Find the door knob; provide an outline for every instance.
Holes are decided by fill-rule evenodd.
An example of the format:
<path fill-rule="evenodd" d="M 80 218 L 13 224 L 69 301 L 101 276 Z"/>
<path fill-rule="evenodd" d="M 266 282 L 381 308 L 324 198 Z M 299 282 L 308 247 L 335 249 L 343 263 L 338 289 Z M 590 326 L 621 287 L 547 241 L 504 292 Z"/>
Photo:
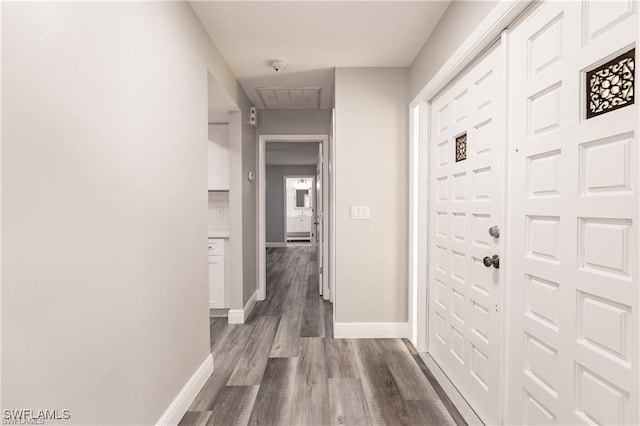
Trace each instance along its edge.
<path fill-rule="evenodd" d="M 485 266 L 489 268 L 489 267 L 493 266 L 494 268 L 499 269 L 499 262 L 500 260 L 499 255 L 494 255 L 491 257 L 484 257 L 483 262 Z"/>
<path fill-rule="evenodd" d="M 494 226 L 490 228 L 489 228 L 488 232 L 491 237 L 498 238 L 500 237 L 500 229 L 498 226 Z"/>

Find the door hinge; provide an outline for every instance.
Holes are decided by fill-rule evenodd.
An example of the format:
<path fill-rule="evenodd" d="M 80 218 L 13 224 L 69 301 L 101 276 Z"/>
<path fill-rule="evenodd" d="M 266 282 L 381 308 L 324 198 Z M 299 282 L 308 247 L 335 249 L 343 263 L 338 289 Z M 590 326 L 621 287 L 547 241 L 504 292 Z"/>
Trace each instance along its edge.
<path fill-rule="evenodd" d="M 323 273 L 323 266 L 320 266 L 320 269 L 319 272 L 321 276 Z"/>

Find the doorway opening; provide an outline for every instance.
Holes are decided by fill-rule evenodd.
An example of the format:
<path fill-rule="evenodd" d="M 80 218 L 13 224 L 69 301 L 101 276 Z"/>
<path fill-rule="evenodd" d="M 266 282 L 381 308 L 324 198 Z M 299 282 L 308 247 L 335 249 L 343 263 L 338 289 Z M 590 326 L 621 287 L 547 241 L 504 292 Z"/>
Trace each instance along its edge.
<path fill-rule="evenodd" d="M 329 163 L 324 153 L 328 152 L 329 135 L 259 135 L 258 195 L 258 300 L 264 300 L 267 296 L 267 280 L 266 249 L 303 244 L 314 249 L 314 258 L 317 265 L 318 293 L 325 300 L 333 301 L 329 283 L 329 227 L 330 217 L 328 185 Z M 287 190 L 287 178 L 292 178 L 291 189 Z M 291 209 L 287 204 L 287 200 L 291 200 Z"/>
<path fill-rule="evenodd" d="M 283 239 L 287 246 L 316 246 L 316 234 L 315 230 L 316 222 L 315 195 L 315 176 L 311 175 L 302 175 L 300 176 L 284 176 L 283 180 L 285 197 L 284 222 L 285 222 Z"/>
<path fill-rule="evenodd" d="M 240 123 L 231 119 L 233 114 L 238 114 L 239 109 L 219 82 L 207 70 L 207 87 L 208 91 L 207 102 L 207 153 L 208 245 L 208 267 L 209 301 L 210 316 L 227 316 L 231 303 L 231 294 L 233 290 L 228 283 L 235 281 L 231 271 L 230 240 L 235 236 L 231 229 L 231 216 L 238 213 L 238 206 L 231 203 L 230 154 L 230 148 L 237 143 L 234 134 L 234 130 Z"/>

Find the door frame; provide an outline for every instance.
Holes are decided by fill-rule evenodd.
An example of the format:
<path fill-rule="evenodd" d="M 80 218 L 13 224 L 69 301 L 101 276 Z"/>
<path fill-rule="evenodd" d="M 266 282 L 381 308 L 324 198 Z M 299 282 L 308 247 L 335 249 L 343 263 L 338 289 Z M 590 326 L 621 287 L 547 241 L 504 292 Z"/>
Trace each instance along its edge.
<path fill-rule="evenodd" d="M 325 154 L 329 152 L 329 138 L 327 134 L 296 135 L 260 134 L 258 138 L 258 171 L 257 175 L 258 187 L 258 200 L 257 223 L 258 236 L 257 253 L 257 271 L 258 275 L 257 300 L 265 300 L 266 296 L 266 167 L 266 143 L 271 142 L 283 142 L 294 143 L 298 142 L 317 143 L 322 145 L 323 159 L 322 205 L 323 209 L 323 233 L 322 237 L 323 245 L 323 270 L 322 281 L 323 297 L 326 301 L 333 297 L 328 262 L 330 253 L 335 253 L 334 240 L 329 238 L 329 229 L 331 221 L 334 216 L 333 205 L 329 201 L 329 191 L 328 172 L 331 158 Z"/>
<path fill-rule="evenodd" d="M 311 194 L 311 202 L 313 214 L 312 213 L 312 218 L 317 215 L 315 187 L 316 176 L 312 175 L 283 175 L 284 201 L 284 228 L 283 235 L 285 246 L 287 243 L 287 224 L 286 222 L 288 217 L 287 214 L 287 194 L 286 192 L 287 188 L 286 184 L 288 179 L 312 179 L 312 187 L 314 194 Z M 311 235 L 311 230 L 310 232 L 310 243 L 315 245 L 315 237 Z"/>
<path fill-rule="evenodd" d="M 420 353 L 428 352 L 428 321 L 429 275 L 430 271 L 429 258 L 429 216 L 430 212 L 428 202 L 431 189 L 429 179 L 431 100 L 480 56 L 489 47 L 494 43 L 509 26 L 535 2 L 531 0 L 500 0 L 487 16 L 434 75 L 409 105 L 409 145 L 410 149 L 409 174 L 409 249 L 408 275 L 409 281 L 408 304 L 409 339 Z M 504 396 L 507 388 L 505 370 L 501 372 L 499 420 L 503 423 L 505 416 Z M 506 324 L 501 331 L 502 341 L 500 351 L 502 360 L 506 360 L 508 329 Z M 501 312 L 503 319 L 506 313 L 506 285 L 504 285 L 500 297 L 503 302 Z M 508 244 L 505 240 L 504 251 L 508 252 Z M 506 52 L 507 38 L 503 37 Z M 508 274 L 505 270 L 503 277 L 508 278 Z"/>
<path fill-rule="evenodd" d="M 430 137 L 429 133 L 431 100 L 448 84 L 489 47 L 511 23 L 535 1 L 529 0 L 501 0 L 410 103 L 409 108 L 409 143 L 410 147 L 409 182 L 409 264 L 408 272 L 409 282 L 409 338 L 419 352 L 428 352 L 426 312 L 428 283 L 428 207 L 427 203 L 429 187 L 428 176 L 430 171 L 428 166 Z"/>

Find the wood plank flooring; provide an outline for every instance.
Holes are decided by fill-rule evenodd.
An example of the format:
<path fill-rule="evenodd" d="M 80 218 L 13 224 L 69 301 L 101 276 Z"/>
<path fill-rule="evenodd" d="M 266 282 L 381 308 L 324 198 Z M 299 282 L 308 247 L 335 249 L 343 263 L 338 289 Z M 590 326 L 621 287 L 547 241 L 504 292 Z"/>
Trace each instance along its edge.
<path fill-rule="evenodd" d="M 267 299 L 258 303 L 246 324 L 230 326 L 225 318 L 212 318 L 210 322 L 211 348 L 214 359 L 214 372 L 181 421 L 181 425 L 447 425 L 466 424 L 408 341 L 399 339 L 333 339 L 332 305 L 317 295 L 318 283 L 315 252 L 310 246 L 267 249 Z"/>

